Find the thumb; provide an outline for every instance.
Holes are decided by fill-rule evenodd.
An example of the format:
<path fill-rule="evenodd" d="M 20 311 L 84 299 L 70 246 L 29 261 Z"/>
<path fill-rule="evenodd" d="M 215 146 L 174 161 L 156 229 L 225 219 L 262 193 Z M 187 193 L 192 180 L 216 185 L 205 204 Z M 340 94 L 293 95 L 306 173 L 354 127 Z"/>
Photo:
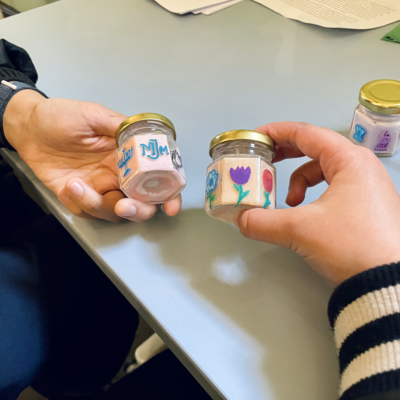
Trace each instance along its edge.
<path fill-rule="evenodd" d="M 248 238 L 282 246 L 292 249 L 298 237 L 297 233 L 302 224 L 299 220 L 299 212 L 300 208 L 294 209 L 255 209 L 247 210 L 237 214 L 234 219 L 235 225 L 239 228 L 242 235 Z"/>

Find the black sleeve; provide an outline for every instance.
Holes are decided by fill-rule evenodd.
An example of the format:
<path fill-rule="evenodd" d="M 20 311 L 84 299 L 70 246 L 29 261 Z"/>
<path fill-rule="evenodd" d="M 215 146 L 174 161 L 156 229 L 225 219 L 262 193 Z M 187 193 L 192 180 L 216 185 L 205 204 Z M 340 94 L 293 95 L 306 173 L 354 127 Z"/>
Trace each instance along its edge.
<path fill-rule="evenodd" d="M 38 79 L 38 75 L 33 63 L 28 53 L 23 49 L 11 43 L 4 39 L 0 39 L 0 80 L 15 81 L 26 83 L 34 87 Z"/>
<path fill-rule="evenodd" d="M 4 39 L 0 39 L 0 81 L 19 82 L 19 86 L 27 85 L 13 92 L 5 86 L 0 84 L 0 147 L 4 147 L 9 149 L 14 150 L 7 140 L 4 133 L 3 126 L 3 115 L 7 106 L 8 102 L 14 94 L 16 94 L 19 90 L 32 89 L 37 91 L 46 97 L 43 93 L 38 90 L 35 85 L 38 79 L 38 75 L 34 65 L 28 53 L 23 49 L 11 43 Z"/>

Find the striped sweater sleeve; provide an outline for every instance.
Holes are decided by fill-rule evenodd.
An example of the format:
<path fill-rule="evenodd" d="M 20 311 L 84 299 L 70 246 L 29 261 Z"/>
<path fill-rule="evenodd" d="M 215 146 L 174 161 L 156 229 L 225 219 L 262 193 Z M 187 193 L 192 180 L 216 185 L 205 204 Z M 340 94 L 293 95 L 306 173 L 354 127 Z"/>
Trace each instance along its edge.
<path fill-rule="evenodd" d="M 346 281 L 335 290 L 329 302 L 328 313 L 331 325 L 334 331 L 334 335 L 339 357 L 339 364 L 341 376 L 340 395 L 340 400 L 377 399 L 400 399 L 400 263 L 386 265 L 369 270 L 355 276 Z"/>

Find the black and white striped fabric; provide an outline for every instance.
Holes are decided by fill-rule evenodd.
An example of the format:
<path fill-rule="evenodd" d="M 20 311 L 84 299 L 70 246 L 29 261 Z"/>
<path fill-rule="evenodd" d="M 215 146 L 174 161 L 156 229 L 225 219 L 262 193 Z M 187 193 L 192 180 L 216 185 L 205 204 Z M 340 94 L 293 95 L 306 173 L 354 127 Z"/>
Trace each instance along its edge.
<path fill-rule="evenodd" d="M 379 267 L 366 271 L 351 278 L 337 288 L 331 298 L 328 309 L 328 313 L 331 325 L 334 330 L 335 340 L 338 351 L 341 377 L 340 394 L 340 400 L 369 399 L 370 395 L 377 399 L 384 399 L 389 398 L 400 399 L 400 263 Z"/>

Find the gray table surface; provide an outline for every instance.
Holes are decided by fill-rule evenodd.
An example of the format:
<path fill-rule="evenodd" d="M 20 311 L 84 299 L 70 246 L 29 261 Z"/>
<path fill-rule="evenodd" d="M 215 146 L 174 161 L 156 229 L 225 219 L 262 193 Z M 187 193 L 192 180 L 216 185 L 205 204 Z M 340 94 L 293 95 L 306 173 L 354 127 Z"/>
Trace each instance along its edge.
<path fill-rule="evenodd" d="M 150 0 L 65 0 L 0 21 L 0 35 L 29 51 L 39 72 L 39 87 L 50 96 L 99 102 L 128 116 L 145 110 L 167 115 L 175 124 L 188 180 L 182 214 L 173 219 L 161 214 L 142 224 L 82 220 L 72 216 L 42 184 L 15 154 L 5 154 L 11 163 L 28 177 L 51 210 L 214 398 L 238 400 L 335 400 L 338 388 L 338 365 L 331 331 L 326 316 L 326 308 L 331 290 L 297 255 L 288 250 L 242 238 L 235 227 L 211 219 L 203 212 L 205 169 L 209 162 L 208 145 L 211 138 L 222 131 L 240 128 L 251 129 L 268 122 L 282 120 L 298 120 L 329 127 L 342 133 L 348 131 L 360 87 L 369 80 L 384 78 L 399 79 L 400 46 L 379 40 L 392 26 L 366 31 L 330 30 L 286 19 L 258 4 L 246 1 L 212 16 L 178 16 L 169 13 Z M 290 160 L 278 164 L 278 207 L 283 207 L 291 172 L 305 160 Z M 400 155 L 382 160 L 400 189 Z M 321 185 L 308 191 L 306 203 L 323 193 L 325 186 Z"/>

